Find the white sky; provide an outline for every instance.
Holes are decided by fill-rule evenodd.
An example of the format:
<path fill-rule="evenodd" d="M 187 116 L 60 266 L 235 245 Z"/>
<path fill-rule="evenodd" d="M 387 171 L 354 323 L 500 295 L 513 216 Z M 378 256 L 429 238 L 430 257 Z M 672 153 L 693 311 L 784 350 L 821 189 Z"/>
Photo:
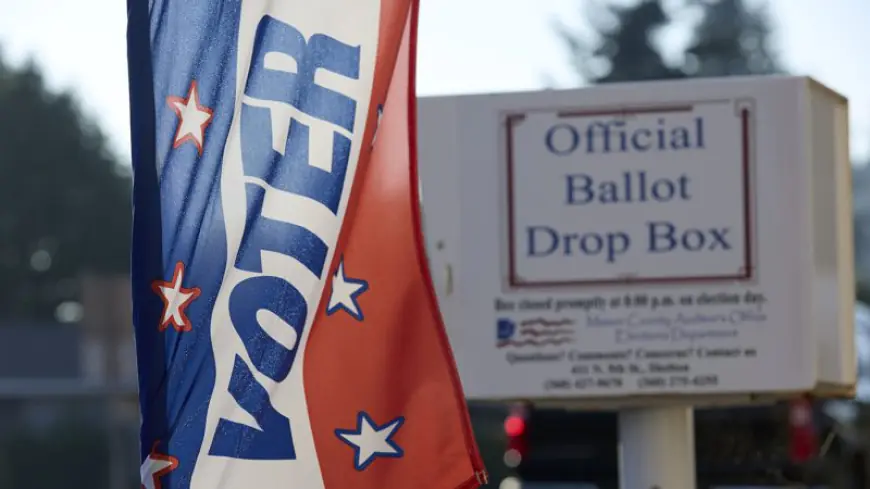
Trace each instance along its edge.
<path fill-rule="evenodd" d="M 451 93 L 542 89 L 547 75 L 566 87 L 573 84 L 564 50 L 550 27 L 555 18 L 579 26 L 582 0 L 422 0 L 418 86 L 420 95 Z M 121 154 L 129 154 L 127 75 L 125 38 L 126 12 L 125 0 L 0 0 L 0 43 L 7 58 L 17 62 L 32 56 L 43 66 L 53 86 L 74 89 L 88 112 L 99 120 Z M 787 68 L 796 74 L 811 75 L 849 97 L 851 105 L 853 153 L 862 157 L 870 154 L 870 65 L 867 49 L 870 44 L 870 0 L 770 0 L 778 50 Z M 671 50 L 685 40 L 685 32 L 678 30 L 662 35 Z"/>

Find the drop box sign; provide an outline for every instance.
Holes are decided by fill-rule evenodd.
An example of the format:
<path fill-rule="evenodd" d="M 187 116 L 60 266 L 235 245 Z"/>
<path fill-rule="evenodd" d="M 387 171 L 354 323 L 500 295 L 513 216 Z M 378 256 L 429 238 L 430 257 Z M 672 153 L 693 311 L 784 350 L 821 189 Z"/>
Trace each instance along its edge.
<path fill-rule="evenodd" d="M 843 134 L 848 125 L 844 99 L 802 78 L 707 80 L 613 86 L 567 91 L 433 98 L 420 105 L 420 160 L 428 238 L 447 243 L 429 252 L 436 273 L 443 262 L 453 268 L 452 292 L 439 295 L 465 390 L 470 398 L 625 398 L 642 396 L 812 392 L 820 382 L 822 355 L 843 359 L 850 330 L 851 263 L 848 152 Z M 846 372 L 852 367 L 841 362 L 836 368 Z"/>
<path fill-rule="evenodd" d="M 627 279 L 653 281 L 699 278 L 747 278 L 752 272 L 752 259 L 748 181 L 749 175 L 749 110 L 727 100 L 682 105 L 565 112 L 544 111 L 513 115 L 507 119 L 509 190 L 512 198 L 507 202 L 511 244 L 510 275 L 512 285 L 545 285 L 623 282 Z"/>

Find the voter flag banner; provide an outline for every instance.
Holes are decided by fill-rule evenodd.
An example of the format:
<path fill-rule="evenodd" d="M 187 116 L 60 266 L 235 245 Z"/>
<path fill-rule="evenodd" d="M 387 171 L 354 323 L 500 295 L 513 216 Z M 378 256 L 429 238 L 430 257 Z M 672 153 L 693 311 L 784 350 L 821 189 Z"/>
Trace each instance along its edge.
<path fill-rule="evenodd" d="M 435 300 L 421 238 L 416 173 L 414 72 L 416 0 L 128 0 L 128 46 L 134 176 L 133 296 L 141 407 L 141 485 L 148 489 L 284 488 L 315 489 L 459 489 L 476 487 L 486 479 L 471 429 L 460 382 Z"/>

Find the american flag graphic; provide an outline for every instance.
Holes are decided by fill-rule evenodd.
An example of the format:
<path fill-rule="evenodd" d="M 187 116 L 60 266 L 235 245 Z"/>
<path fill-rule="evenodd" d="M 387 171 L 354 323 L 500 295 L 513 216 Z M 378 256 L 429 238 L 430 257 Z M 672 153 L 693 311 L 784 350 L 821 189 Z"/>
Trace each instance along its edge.
<path fill-rule="evenodd" d="M 531 346 L 529 347 L 557 346 L 574 342 L 575 331 L 574 327 L 575 321 L 569 318 L 555 319 L 549 319 L 540 317 L 518 320 L 502 318 L 497 321 L 497 344 L 498 348 Z"/>

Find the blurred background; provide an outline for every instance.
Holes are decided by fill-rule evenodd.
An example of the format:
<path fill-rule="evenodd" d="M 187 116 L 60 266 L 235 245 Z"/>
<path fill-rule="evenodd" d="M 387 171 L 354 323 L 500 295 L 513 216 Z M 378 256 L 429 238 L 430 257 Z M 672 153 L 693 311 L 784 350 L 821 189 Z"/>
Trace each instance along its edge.
<path fill-rule="evenodd" d="M 0 0 L 0 285 L 0 489 L 54 489 L 60 487 L 104 489 L 138 489 L 138 413 L 128 274 L 131 183 L 125 33 L 127 12 L 123 0 Z M 870 0 L 423 0 L 420 21 L 418 95 L 566 88 L 624 81 L 781 73 L 810 75 L 850 98 L 851 110 L 856 254 L 859 300 L 870 304 L 870 74 Z M 866 451 L 870 441 L 870 310 L 859 302 L 856 312 L 862 381 L 856 400 L 811 404 L 813 425 L 809 448 L 795 456 L 791 406 L 703 410 L 696 415 L 700 487 L 789 487 L 868 488 Z M 613 413 L 578 413 L 514 406 L 470 405 L 478 440 L 492 476 L 491 487 L 526 480 L 525 488 L 616 488 L 616 428 Z"/>

